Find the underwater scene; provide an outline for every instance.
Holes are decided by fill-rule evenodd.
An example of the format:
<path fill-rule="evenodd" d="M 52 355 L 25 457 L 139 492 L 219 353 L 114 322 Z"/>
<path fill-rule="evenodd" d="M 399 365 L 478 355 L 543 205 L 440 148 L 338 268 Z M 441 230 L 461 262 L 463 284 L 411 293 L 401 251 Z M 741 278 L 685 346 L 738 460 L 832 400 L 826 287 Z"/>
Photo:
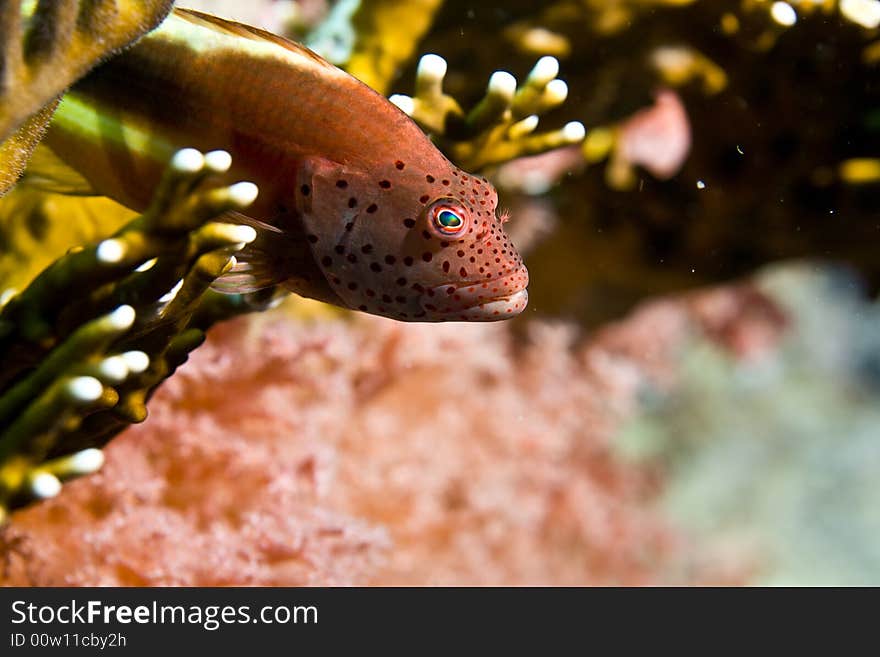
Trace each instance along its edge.
<path fill-rule="evenodd" d="M 0 4 L 0 577 L 4 586 L 429 586 L 880 585 L 880 0 L 248 0 L 27 0 Z"/>

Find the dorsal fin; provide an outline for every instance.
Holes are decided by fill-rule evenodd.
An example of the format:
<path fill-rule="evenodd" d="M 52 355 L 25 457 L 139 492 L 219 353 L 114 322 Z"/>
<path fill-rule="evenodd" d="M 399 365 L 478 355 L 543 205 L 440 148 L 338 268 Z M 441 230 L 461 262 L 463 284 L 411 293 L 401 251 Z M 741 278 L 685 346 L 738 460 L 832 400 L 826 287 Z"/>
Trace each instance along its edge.
<path fill-rule="evenodd" d="M 336 68 L 319 55 L 302 45 L 267 31 L 255 27 L 221 18 L 194 10 L 177 7 L 173 11 L 174 15 L 191 23 L 224 33 L 257 41 L 267 41 L 273 43 L 299 55 L 305 57 L 322 66 L 334 69 Z"/>

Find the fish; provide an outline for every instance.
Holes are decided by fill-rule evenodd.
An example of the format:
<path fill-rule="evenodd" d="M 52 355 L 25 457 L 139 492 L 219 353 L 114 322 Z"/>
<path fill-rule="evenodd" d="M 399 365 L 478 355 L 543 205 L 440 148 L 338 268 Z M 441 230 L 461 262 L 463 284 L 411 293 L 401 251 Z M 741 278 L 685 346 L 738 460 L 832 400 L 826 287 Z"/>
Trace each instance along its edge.
<path fill-rule="evenodd" d="M 228 181 L 249 180 L 257 184 L 260 194 L 244 215 L 229 220 L 252 224 L 259 236 L 236 256 L 237 265 L 214 285 L 224 293 L 244 293 L 275 285 L 301 295 L 347 308 L 404 321 L 495 321 L 520 314 L 528 305 L 528 269 L 502 226 L 508 217 L 498 211 L 498 194 L 489 179 L 461 170 L 446 158 L 414 122 L 386 98 L 300 44 L 253 27 L 192 10 L 176 8 L 162 24 L 131 47 L 96 67 L 63 96 L 44 141 L 55 157 L 78 173 L 93 193 L 105 195 L 136 211 L 144 211 L 168 161 L 179 149 L 226 150 L 233 156 Z"/>

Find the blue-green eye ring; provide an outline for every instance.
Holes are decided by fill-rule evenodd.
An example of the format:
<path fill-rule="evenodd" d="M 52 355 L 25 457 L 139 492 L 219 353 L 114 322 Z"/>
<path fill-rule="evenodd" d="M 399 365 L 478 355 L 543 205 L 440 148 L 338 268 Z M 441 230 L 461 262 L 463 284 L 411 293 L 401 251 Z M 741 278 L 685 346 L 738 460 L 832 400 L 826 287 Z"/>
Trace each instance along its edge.
<path fill-rule="evenodd" d="M 463 223 L 462 218 L 451 210 L 445 209 L 438 214 L 437 220 L 441 228 L 448 229 L 454 231 L 458 230 Z"/>
<path fill-rule="evenodd" d="M 432 206 L 429 213 L 429 223 L 434 232 L 441 238 L 454 238 L 462 235 L 468 230 L 468 211 L 453 199 L 441 199 Z"/>

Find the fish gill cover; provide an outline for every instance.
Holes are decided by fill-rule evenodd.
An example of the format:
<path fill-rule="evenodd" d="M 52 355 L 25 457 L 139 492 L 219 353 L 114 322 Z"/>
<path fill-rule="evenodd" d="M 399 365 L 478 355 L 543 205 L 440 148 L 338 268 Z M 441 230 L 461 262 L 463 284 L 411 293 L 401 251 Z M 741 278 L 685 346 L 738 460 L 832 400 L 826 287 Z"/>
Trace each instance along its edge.
<path fill-rule="evenodd" d="M 3 16 L 4 72 L 24 94 L 0 96 L 9 124 L 3 162 L 8 189 L 33 151 L 25 176 L 0 202 L 0 488 L 9 519 L 2 531 L 6 584 L 650 583 L 861 583 L 880 579 L 872 466 L 876 461 L 876 311 L 862 296 L 878 283 L 877 244 L 879 3 L 643 0 L 480 3 L 384 0 L 232 3 L 206 1 L 187 5 L 268 31 L 178 12 L 132 48 L 119 49 L 156 24 L 170 7 L 116 3 L 27 3 Z M 260 131 L 260 122 L 236 108 L 263 107 L 227 84 L 216 43 L 253 64 L 257 80 L 272 80 L 279 61 L 305 75 L 266 105 L 287 130 Z M 208 57 L 189 77 L 174 72 L 176 30 L 217 30 L 215 39 L 189 38 L 190 57 Z M 474 275 L 530 287 L 529 308 L 498 305 L 521 288 L 481 299 Z M 504 325 L 403 324 L 361 312 L 403 319 L 482 319 L 485 309 L 521 313 Z M 106 52 L 88 48 L 89 7 L 121 36 Z M 320 143 L 324 157 L 284 159 L 271 143 Z M 374 94 L 322 60 L 272 34 L 289 35 L 382 94 Z M 106 62 L 63 97 L 46 140 L 38 146 L 61 92 L 100 60 Z M 164 93 L 180 84 L 180 104 L 151 102 L 141 80 Z M 764 263 L 797 258 L 817 263 L 755 274 Z M 313 102 L 276 112 L 288 92 Z M 220 319 L 266 310 L 210 330 Z M 818 263 L 830 260 L 852 268 L 838 273 Z M 326 121 L 342 110 L 350 117 L 343 126 Z M 844 481 L 846 504 L 833 502 Z"/>

